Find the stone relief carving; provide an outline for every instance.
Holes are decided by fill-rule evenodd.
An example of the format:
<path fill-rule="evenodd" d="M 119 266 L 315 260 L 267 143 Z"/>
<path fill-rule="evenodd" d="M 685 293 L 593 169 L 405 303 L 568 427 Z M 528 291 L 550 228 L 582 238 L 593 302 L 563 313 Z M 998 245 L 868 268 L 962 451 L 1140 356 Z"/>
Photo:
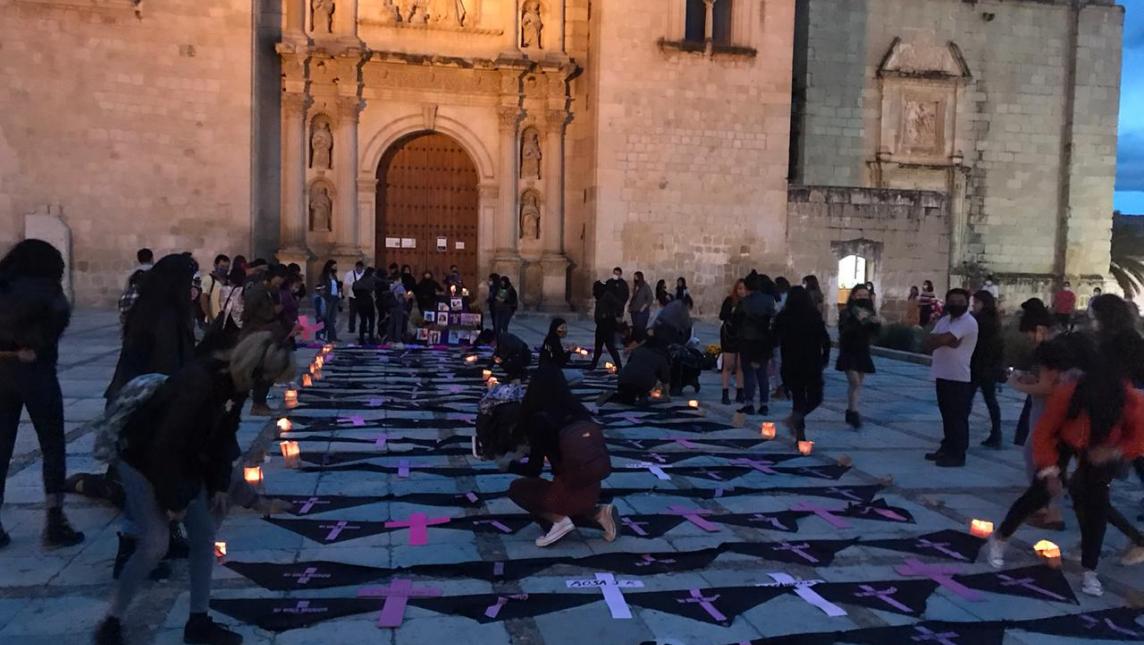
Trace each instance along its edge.
<path fill-rule="evenodd" d="M 520 220 L 520 239 L 525 240 L 540 240 L 540 223 L 541 213 L 540 209 L 541 197 L 536 190 L 527 190 L 521 195 Z"/>
<path fill-rule="evenodd" d="M 390 0 L 392 4 L 382 9 L 384 14 L 387 10 L 397 14 L 399 19 L 409 24 L 452 26 L 462 27 L 468 24 L 468 11 L 464 0 L 399 0 Z M 391 11 L 389 6 L 394 7 Z"/>
<path fill-rule="evenodd" d="M 325 184 L 316 183 L 311 186 L 309 202 L 310 232 L 332 232 L 332 218 L 333 204 L 329 189 Z"/>
<path fill-rule="evenodd" d="M 541 150 L 540 137 L 538 132 L 535 128 L 529 127 L 522 133 L 521 156 L 521 178 L 540 178 L 540 168 L 543 155 Z"/>
<path fill-rule="evenodd" d="M 311 160 L 310 167 L 319 170 L 332 169 L 332 157 L 333 137 L 328 119 L 323 115 L 318 115 L 313 122 L 310 144 L 311 150 Z"/>
<path fill-rule="evenodd" d="M 542 35 L 543 25 L 539 0 L 529 0 L 523 5 L 521 20 L 521 48 L 542 48 L 542 43 L 541 39 Z"/>
<path fill-rule="evenodd" d="M 332 33 L 333 21 L 333 16 L 335 9 L 334 0 L 312 0 L 311 6 L 312 8 L 312 28 L 314 32 L 325 33 Z"/>
<path fill-rule="evenodd" d="M 919 100 L 911 98 L 904 98 L 902 111 L 904 123 L 903 132 L 903 144 L 907 149 L 928 151 L 938 148 L 940 136 L 938 120 L 939 108 L 939 103 L 935 101 Z"/>

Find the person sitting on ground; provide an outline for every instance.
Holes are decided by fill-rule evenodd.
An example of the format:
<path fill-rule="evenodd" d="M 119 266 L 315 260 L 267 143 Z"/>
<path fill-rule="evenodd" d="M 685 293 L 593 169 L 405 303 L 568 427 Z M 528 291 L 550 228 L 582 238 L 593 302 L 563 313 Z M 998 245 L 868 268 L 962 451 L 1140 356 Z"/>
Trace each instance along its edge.
<path fill-rule="evenodd" d="M 617 391 L 613 393 L 605 393 L 600 404 L 604 404 L 611 400 L 628 405 L 633 405 L 646 401 L 649 393 L 659 385 L 667 385 L 671 379 L 671 365 L 670 356 L 664 343 L 656 337 L 652 337 L 632 351 L 628 362 L 619 372 Z"/>
<path fill-rule="evenodd" d="M 238 451 L 236 435 L 245 398 L 259 376 L 278 382 L 291 376 L 294 364 L 289 351 L 266 331 L 248 335 L 232 350 L 197 359 L 167 380 L 144 406 L 134 414 L 122 432 L 116 469 L 127 494 L 127 505 L 140 529 L 137 548 L 128 560 L 117 584 L 106 616 L 95 633 L 95 645 L 120 645 L 124 643 L 121 621 L 133 597 L 168 549 L 169 521 L 182 520 L 189 532 L 190 615 L 184 629 L 184 642 L 217 645 L 238 645 L 243 638 L 212 621 L 208 614 L 216 528 L 226 514 L 232 478 L 233 457 Z"/>
<path fill-rule="evenodd" d="M 567 334 L 567 322 L 561 318 L 556 318 L 551 321 L 549 331 L 542 346 L 539 357 L 539 366 L 552 365 L 562 368 L 567 367 L 572 353 L 564 348 L 563 341 Z"/>
<path fill-rule="evenodd" d="M 508 493 L 511 500 L 534 517 L 552 525 L 548 532 L 536 540 L 537 547 L 547 547 L 561 539 L 575 528 L 574 518 L 583 518 L 581 523 L 595 523 L 603 529 L 605 541 L 612 542 L 618 534 L 618 513 L 612 504 L 599 505 L 601 483 L 611 473 L 611 464 L 601 427 L 591 419 L 591 415 L 572 393 L 560 369 L 545 366 L 533 377 L 521 405 L 520 422 L 524 427 L 531 451 L 525 464 L 513 460 L 507 464 L 507 471 L 524 477 L 511 483 Z M 540 475 L 546 462 L 552 466 L 553 480 L 542 479 Z"/>
<path fill-rule="evenodd" d="M 506 375 L 510 382 L 523 380 L 532 359 L 532 353 L 527 344 L 520 338 L 510 333 L 505 332 L 498 335 L 495 330 L 485 330 L 478 336 L 477 345 L 491 346 L 495 351 L 490 366 L 499 365 Z"/>

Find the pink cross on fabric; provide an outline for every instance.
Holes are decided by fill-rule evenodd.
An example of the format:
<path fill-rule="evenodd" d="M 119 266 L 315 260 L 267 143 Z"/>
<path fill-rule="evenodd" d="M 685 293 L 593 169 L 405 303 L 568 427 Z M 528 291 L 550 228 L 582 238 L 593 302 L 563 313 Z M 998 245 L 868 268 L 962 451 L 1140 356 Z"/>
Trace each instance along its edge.
<path fill-rule="evenodd" d="M 416 597 L 437 597 L 441 595 L 441 590 L 436 588 L 414 588 L 411 580 L 405 579 L 394 579 L 388 587 L 377 587 L 363 588 L 358 591 L 358 597 L 365 598 L 385 598 L 377 624 L 378 628 L 395 628 L 401 626 L 409 598 Z"/>
<path fill-rule="evenodd" d="M 731 464 L 749 467 L 759 472 L 769 475 L 777 475 L 778 473 L 771 467 L 776 464 L 771 461 L 754 460 L 749 458 L 738 458 L 730 461 Z"/>
<path fill-rule="evenodd" d="M 407 520 L 399 521 L 388 521 L 384 524 L 386 528 L 409 528 L 409 540 L 408 544 L 411 546 L 419 546 L 426 545 L 428 541 L 428 534 L 427 530 L 428 526 L 447 524 L 451 519 L 446 517 L 434 518 L 428 518 L 425 513 L 412 513 Z"/>
<path fill-rule="evenodd" d="M 381 433 L 376 437 L 375 446 L 380 450 L 385 450 L 387 446 L 388 436 L 386 433 Z"/>
<path fill-rule="evenodd" d="M 397 478 L 408 478 L 410 474 L 410 463 L 408 459 L 403 459 L 398 461 L 398 467 Z"/>
<path fill-rule="evenodd" d="M 714 620 L 718 622 L 723 622 L 727 621 L 727 617 L 720 612 L 712 603 L 720 598 L 720 595 L 715 595 L 708 597 L 703 595 L 700 589 L 690 589 L 688 597 L 677 599 L 677 603 L 684 604 L 694 603 L 699 605 Z"/>
<path fill-rule="evenodd" d="M 721 530 L 720 527 L 704 519 L 701 515 L 709 515 L 714 513 L 714 511 L 700 508 L 690 508 L 677 505 L 668 506 L 667 513 L 669 514 L 680 515 L 693 524 L 705 531 L 712 532 L 717 532 Z"/>
<path fill-rule="evenodd" d="M 851 527 L 850 523 L 832 514 L 832 512 L 815 504 L 803 501 L 791 506 L 790 510 L 798 512 L 811 512 L 832 526 L 837 529 L 843 529 Z"/>
<path fill-rule="evenodd" d="M 966 600 L 978 602 L 986 600 L 984 595 L 977 591 L 966 587 L 952 578 L 958 572 L 958 568 L 941 565 L 931 565 L 923 563 L 915 559 L 910 559 L 903 564 L 895 567 L 895 571 L 900 575 L 908 577 L 920 577 L 929 578 L 956 595 Z"/>

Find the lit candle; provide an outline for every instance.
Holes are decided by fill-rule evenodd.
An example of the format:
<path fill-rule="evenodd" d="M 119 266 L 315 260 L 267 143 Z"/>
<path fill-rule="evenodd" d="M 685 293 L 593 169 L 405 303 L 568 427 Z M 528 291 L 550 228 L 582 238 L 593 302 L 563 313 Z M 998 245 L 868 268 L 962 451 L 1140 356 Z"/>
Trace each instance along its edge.
<path fill-rule="evenodd" d="M 617 374 L 618 370 L 615 366 L 612 366 L 607 368 L 607 372 L 612 375 L 613 375 Z"/>
<path fill-rule="evenodd" d="M 322 349 L 323 354 L 328 354 L 332 352 L 334 348 L 334 344 L 325 344 Z"/>
<path fill-rule="evenodd" d="M 249 466 L 244 468 L 243 473 L 245 481 L 249 484 L 256 487 L 261 486 L 263 482 L 263 474 L 260 466 Z"/>
<path fill-rule="evenodd" d="M 589 355 L 589 351 L 586 349 L 580 349 L 579 352 L 581 356 L 586 357 Z"/>
<path fill-rule="evenodd" d="M 615 368 L 615 364 L 611 362 L 606 362 L 604 367 L 608 370 L 612 370 Z"/>
<path fill-rule="evenodd" d="M 497 378 L 495 377 L 490 377 L 487 382 L 487 384 L 489 388 L 490 389 L 494 388 L 499 382 Z"/>
<path fill-rule="evenodd" d="M 663 394 L 661 388 L 654 388 L 650 393 L 650 397 L 657 400 L 662 398 Z"/>
<path fill-rule="evenodd" d="M 316 356 L 312 364 L 319 370 L 324 367 L 325 361 L 322 356 Z"/>
<path fill-rule="evenodd" d="M 450 293 L 451 295 L 455 295 L 456 293 L 456 285 L 450 285 Z"/>
<path fill-rule="evenodd" d="M 814 445 L 814 441 L 799 441 L 797 445 L 798 451 L 802 456 L 810 455 L 813 451 Z"/>
<path fill-rule="evenodd" d="M 216 558 L 220 561 L 226 558 L 227 552 L 227 542 L 214 542 L 214 554 Z"/>
<path fill-rule="evenodd" d="M 690 400 L 688 403 L 689 408 L 696 409 L 700 408 L 700 402 L 697 400 Z"/>
<path fill-rule="evenodd" d="M 772 422 L 763 422 L 761 426 L 761 437 L 769 441 L 775 439 L 777 433 L 775 424 Z"/>
<path fill-rule="evenodd" d="M 470 294 L 469 290 L 466 288 L 462 288 L 462 296 L 467 298 Z"/>
<path fill-rule="evenodd" d="M 475 355 L 470 355 L 465 358 L 465 362 L 469 364 L 473 364 L 477 362 L 479 360 L 479 356 Z"/>
<path fill-rule="evenodd" d="M 312 376 L 313 381 L 318 381 L 322 380 L 323 376 L 321 369 L 317 369 L 319 370 L 313 371 Z"/>
<path fill-rule="evenodd" d="M 312 387 L 313 383 L 313 380 L 310 374 L 303 374 L 301 382 L 302 387 Z"/>
<path fill-rule="evenodd" d="M 970 531 L 971 535 L 981 538 L 988 538 L 994 533 L 994 525 L 992 522 L 975 519 L 972 519 L 970 523 Z"/>
<path fill-rule="evenodd" d="M 290 388 L 285 391 L 284 396 L 284 401 L 287 408 L 293 408 L 297 406 L 298 402 L 298 395 L 297 390 Z"/>
<path fill-rule="evenodd" d="M 493 374 L 491 370 L 487 369 L 486 369 L 482 371 L 482 378 L 487 381 L 493 378 Z"/>
<path fill-rule="evenodd" d="M 1053 542 L 1046 540 L 1040 540 L 1034 545 L 1034 549 L 1038 556 L 1048 561 L 1049 564 L 1055 564 L 1059 565 L 1061 554 L 1060 548 Z"/>
<path fill-rule="evenodd" d="M 300 448 L 298 442 L 294 441 L 281 441 L 280 446 L 286 468 L 297 468 L 300 457 Z"/>
<path fill-rule="evenodd" d="M 291 421 L 287 418 L 283 417 L 278 420 L 277 425 L 278 430 L 282 433 L 287 433 L 292 431 L 293 425 Z"/>

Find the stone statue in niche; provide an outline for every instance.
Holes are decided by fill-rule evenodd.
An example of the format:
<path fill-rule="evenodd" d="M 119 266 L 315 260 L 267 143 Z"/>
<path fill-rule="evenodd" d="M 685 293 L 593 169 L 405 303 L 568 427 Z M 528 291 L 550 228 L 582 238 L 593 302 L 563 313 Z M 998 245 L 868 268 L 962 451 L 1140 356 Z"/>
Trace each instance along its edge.
<path fill-rule="evenodd" d="M 540 178 L 540 167 L 542 156 L 539 133 L 535 128 L 527 128 L 522 135 L 521 156 L 521 178 Z"/>
<path fill-rule="evenodd" d="M 333 138 L 328 120 L 324 118 L 315 119 L 311 139 L 311 168 L 325 170 L 332 168 L 332 156 Z"/>
<path fill-rule="evenodd" d="M 520 224 L 520 236 L 522 240 L 540 240 L 540 195 L 536 191 L 530 190 L 524 193 L 521 197 Z"/>
<path fill-rule="evenodd" d="M 938 144 L 938 103 L 931 101 L 905 99 L 903 107 L 904 123 L 904 133 L 903 140 L 907 148 L 923 150 L 935 149 Z"/>
<path fill-rule="evenodd" d="M 543 27 L 539 0 L 528 0 L 524 5 L 522 9 L 521 24 L 521 48 L 542 48 L 541 38 Z"/>
<path fill-rule="evenodd" d="M 452 26 L 463 26 L 465 22 L 466 12 L 465 6 L 461 0 L 430 0 L 428 14 L 430 23 Z"/>
<path fill-rule="evenodd" d="M 327 186 L 320 184 L 315 184 L 311 189 L 309 202 L 310 218 L 310 232 L 332 232 L 332 201 Z"/>
<path fill-rule="evenodd" d="M 333 16 L 335 9 L 334 0 L 312 0 L 312 27 L 314 32 L 327 33 L 332 33 L 333 21 Z"/>
<path fill-rule="evenodd" d="M 429 11 L 430 0 L 406 0 L 407 4 L 407 11 L 403 14 L 406 22 L 410 24 L 427 24 L 430 18 Z"/>

